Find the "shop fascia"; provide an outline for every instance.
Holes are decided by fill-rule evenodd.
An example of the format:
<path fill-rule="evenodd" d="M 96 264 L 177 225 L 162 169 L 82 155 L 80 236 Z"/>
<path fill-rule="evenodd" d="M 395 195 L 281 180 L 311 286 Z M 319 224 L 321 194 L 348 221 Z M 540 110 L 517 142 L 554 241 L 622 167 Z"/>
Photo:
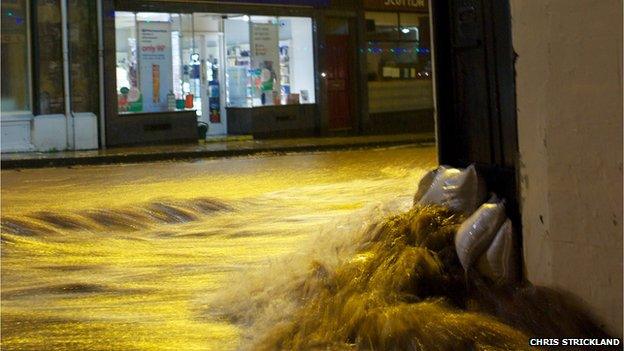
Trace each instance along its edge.
<path fill-rule="evenodd" d="M 406 6 L 411 7 L 420 8 L 425 6 L 425 1 L 423 0 L 385 0 L 384 3 L 385 6 Z"/>
<path fill-rule="evenodd" d="M 428 4 L 426 0 L 364 0 L 364 8 L 369 10 L 386 11 L 420 11 L 427 10 Z"/>

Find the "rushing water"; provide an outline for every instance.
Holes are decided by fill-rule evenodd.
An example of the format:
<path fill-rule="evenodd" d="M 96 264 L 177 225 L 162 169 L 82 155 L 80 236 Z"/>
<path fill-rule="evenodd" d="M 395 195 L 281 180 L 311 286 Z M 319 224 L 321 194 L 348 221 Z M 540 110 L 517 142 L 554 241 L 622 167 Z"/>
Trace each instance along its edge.
<path fill-rule="evenodd" d="M 342 243 L 348 247 L 348 233 L 379 215 L 399 212 L 408 208 L 420 177 L 436 164 L 435 148 L 402 148 L 202 161 L 2 172 L 2 350 L 228 350 L 238 348 L 250 331 L 221 317 L 210 308 L 216 296 L 230 296 L 246 283 L 241 272 L 255 270 L 324 245 L 318 238 L 343 236 Z M 236 303 L 245 303 L 244 293 Z"/>

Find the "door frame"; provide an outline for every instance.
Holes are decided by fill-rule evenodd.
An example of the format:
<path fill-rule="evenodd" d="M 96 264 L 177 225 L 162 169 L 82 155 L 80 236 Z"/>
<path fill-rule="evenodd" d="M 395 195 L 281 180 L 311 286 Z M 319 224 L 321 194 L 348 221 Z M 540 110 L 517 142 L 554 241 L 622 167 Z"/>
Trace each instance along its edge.
<path fill-rule="evenodd" d="M 518 247 L 522 247 L 518 178 L 519 160 L 517 125 L 515 77 L 515 53 L 512 46 L 510 0 L 460 0 L 438 1 L 430 0 L 434 49 L 436 108 L 436 128 L 439 163 L 459 167 L 474 164 L 485 179 L 489 190 L 506 199 L 507 214 L 513 222 L 518 234 L 516 238 Z"/>

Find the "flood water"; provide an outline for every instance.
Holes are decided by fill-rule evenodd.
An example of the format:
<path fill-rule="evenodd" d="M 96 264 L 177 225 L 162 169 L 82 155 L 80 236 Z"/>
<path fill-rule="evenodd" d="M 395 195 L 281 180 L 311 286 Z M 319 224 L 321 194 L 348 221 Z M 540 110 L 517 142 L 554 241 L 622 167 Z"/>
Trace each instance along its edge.
<path fill-rule="evenodd" d="M 239 348 L 245 328 L 210 313 L 207 297 L 228 290 L 236 290 L 242 272 L 259 269 L 307 249 L 318 235 L 339 230 L 344 223 L 363 222 L 368 209 L 392 203 L 399 207 L 409 206 L 418 181 L 425 171 L 436 166 L 435 147 L 403 147 L 399 148 L 196 161 L 13 171 L 2 171 L 2 350 L 231 350 Z"/>

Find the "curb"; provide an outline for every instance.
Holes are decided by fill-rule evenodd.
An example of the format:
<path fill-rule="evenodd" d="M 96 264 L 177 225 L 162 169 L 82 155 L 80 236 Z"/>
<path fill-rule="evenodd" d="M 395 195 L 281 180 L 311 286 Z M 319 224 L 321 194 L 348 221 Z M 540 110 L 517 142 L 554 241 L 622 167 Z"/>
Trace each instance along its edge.
<path fill-rule="evenodd" d="M 176 160 L 175 161 L 202 159 L 227 158 L 232 157 L 250 156 L 267 153 L 281 155 L 289 153 L 328 151 L 353 150 L 413 145 L 423 147 L 435 143 L 435 137 L 419 140 L 387 141 L 361 143 L 295 146 L 234 149 L 230 150 L 180 151 L 168 153 L 147 153 L 91 156 L 77 157 L 28 159 L 16 160 L 4 160 L 0 162 L 2 170 L 62 167 L 89 165 L 100 165 L 134 163 L 141 163 Z"/>

